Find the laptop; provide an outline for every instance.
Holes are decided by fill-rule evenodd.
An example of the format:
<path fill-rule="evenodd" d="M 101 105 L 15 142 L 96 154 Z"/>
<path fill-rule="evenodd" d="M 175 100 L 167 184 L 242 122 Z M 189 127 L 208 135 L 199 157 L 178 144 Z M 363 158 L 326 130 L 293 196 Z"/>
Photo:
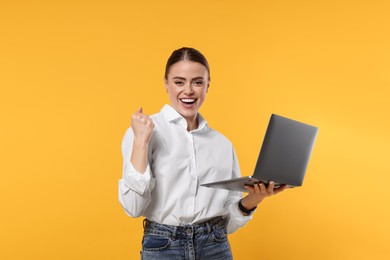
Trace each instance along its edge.
<path fill-rule="evenodd" d="M 246 192 L 245 185 L 252 186 L 257 183 L 262 182 L 267 186 L 270 180 L 275 182 L 275 189 L 285 183 L 289 187 L 296 187 L 302 185 L 308 164 L 312 151 L 318 132 L 318 128 L 307 124 L 274 114 L 272 114 L 270 118 L 268 126 L 259 155 L 253 176 L 242 177 L 214 182 L 201 184 L 201 186 Z"/>

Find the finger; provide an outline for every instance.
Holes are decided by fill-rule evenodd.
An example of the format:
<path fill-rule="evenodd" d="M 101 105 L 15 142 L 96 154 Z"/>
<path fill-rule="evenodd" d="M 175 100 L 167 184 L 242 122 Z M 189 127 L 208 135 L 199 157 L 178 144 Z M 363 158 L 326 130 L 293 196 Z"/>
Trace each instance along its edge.
<path fill-rule="evenodd" d="M 259 183 L 259 185 L 260 193 L 264 195 L 265 193 L 266 195 L 266 188 L 264 184 L 265 183 L 260 182 L 262 183 Z"/>
<path fill-rule="evenodd" d="M 268 194 L 272 194 L 274 189 L 274 182 L 272 181 L 270 181 L 267 188 L 267 192 Z"/>
<path fill-rule="evenodd" d="M 260 194 L 261 192 L 260 184 L 262 183 L 255 183 L 254 186 L 254 191 L 256 194 Z"/>
<path fill-rule="evenodd" d="M 154 124 L 153 120 L 149 117 L 143 114 L 136 113 L 132 115 L 131 122 L 131 126 L 136 127 L 143 127 L 154 128 Z"/>
<path fill-rule="evenodd" d="M 154 127 L 154 123 L 152 119 L 148 118 L 149 119 L 147 123 L 147 125 L 152 127 L 153 129 Z"/>
<path fill-rule="evenodd" d="M 287 187 L 287 185 L 286 184 L 282 184 L 279 188 L 275 188 L 274 190 L 274 194 L 276 194 L 286 189 Z"/>
<path fill-rule="evenodd" d="M 244 186 L 245 188 L 246 189 L 251 193 L 255 192 L 255 188 L 249 185 L 246 185 Z"/>
<path fill-rule="evenodd" d="M 142 113 L 143 112 L 143 108 L 141 106 L 137 111 L 137 113 Z"/>
<path fill-rule="evenodd" d="M 144 116 L 140 116 L 138 120 L 138 123 L 149 128 L 154 128 L 154 123 L 152 119 L 147 116 L 143 115 Z"/>
<path fill-rule="evenodd" d="M 135 122 L 140 122 L 145 121 L 145 116 L 142 114 L 138 112 L 140 110 L 136 110 L 138 111 L 132 115 L 132 121 Z"/>
<path fill-rule="evenodd" d="M 149 116 L 146 115 L 139 112 L 140 111 L 142 111 L 142 108 L 141 110 L 137 110 L 137 112 L 136 113 L 132 115 L 132 119 L 143 122 L 152 121 L 149 117 Z"/>

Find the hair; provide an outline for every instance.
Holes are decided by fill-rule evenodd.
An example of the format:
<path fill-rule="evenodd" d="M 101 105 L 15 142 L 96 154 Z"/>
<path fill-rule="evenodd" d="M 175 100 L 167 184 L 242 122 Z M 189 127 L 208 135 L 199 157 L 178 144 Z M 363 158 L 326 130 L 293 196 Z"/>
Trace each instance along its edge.
<path fill-rule="evenodd" d="M 208 80 L 210 80 L 210 69 L 207 60 L 203 54 L 197 50 L 193 48 L 187 47 L 183 47 L 174 51 L 173 52 L 169 58 L 166 65 L 165 74 L 164 78 L 167 80 L 170 69 L 171 66 L 176 63 L 180 61 L 185 60 L 199 63 L 206 67 L 208 74 Z"/>

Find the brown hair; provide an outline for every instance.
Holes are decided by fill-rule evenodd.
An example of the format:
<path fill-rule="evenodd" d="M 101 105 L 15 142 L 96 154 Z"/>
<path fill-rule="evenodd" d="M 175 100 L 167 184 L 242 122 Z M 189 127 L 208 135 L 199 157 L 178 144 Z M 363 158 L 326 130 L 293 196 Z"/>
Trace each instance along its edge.
<path fill-rule="evenodd" d="M 186 60 L 199 63 L 206 67 L 208 74 L 208 80 L 210 80 L 210 70 L 209 65 L 204 55 L 197 50 L 193 48 L 187 47 L 183 47 L 181 48 L 176 50 L 172 53 L 167 62 L 165 72 L 165 78 L 167 81 L 169 72 L 171 66 L 176 63 L 183 60 Z"/>

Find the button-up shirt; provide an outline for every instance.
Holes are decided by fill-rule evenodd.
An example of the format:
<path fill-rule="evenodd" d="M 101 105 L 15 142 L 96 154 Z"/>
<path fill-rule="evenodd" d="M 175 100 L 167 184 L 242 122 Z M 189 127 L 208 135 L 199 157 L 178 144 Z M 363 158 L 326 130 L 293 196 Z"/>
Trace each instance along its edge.
<path fill-rule="evenodd" d="M 126 213 L 133 217 L 145 216 L 149 220 L 162 224 L 178 226 L 198 223 L 220 215 L 228 218 L 228 232 L 231 233 L 251 219 L 251 216 L 245 216 L 238 210 L 238 203 L 242 196 L 240 192 L 204 187 L 199 184 L 240 177 L 239 164 L 232 143 L 220 133 L 210 128 L 204 118 L 198 112 L 198 128 L 187 132 L 187 122 L 176 110 L 169 105 L 165 105 L 159 113 L 150 116 L 154 123 L 154 128 L 148 151 L 148 164 L 145 173 L 137 172 L 130 161 L 134 136 L 132 128 L 128 128 L 122 142 L 123 169 L 122 177 L 119 181 L 119 200 Z"/>

